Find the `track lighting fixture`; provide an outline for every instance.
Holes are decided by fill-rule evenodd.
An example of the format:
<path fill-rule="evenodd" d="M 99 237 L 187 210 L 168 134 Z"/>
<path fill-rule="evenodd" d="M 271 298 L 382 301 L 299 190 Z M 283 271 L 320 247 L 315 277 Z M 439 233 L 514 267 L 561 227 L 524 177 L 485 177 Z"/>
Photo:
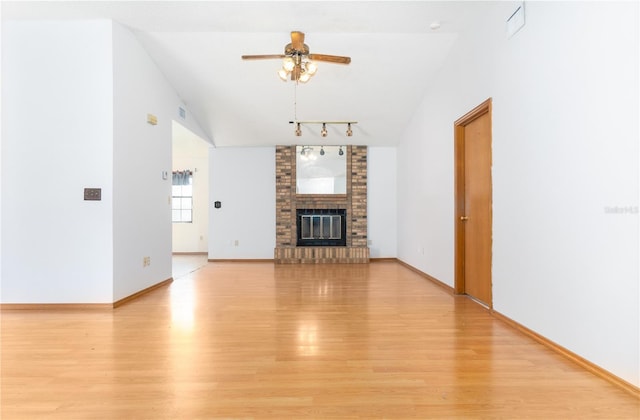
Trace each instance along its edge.
<path fill-rule="evenodd" d="M 344 152 L 341 145 L 339 148 L 338 155 L 340 156 L 344 155 Z"/>
<path fill-rule="evenodd" d="M 325 152 L 323 148 L 323 146 L 321 146 L 321 148 L 320 152 L 319 152 L 321 156 L 324 156 Z"/>
<path fill-rule="evenodd" d="M 346 136 L 350 137 L 353 136 L 353 131 L 351 125 L 358 123 L 355 121 L 289 121 L 290 124 L 297 124 L 294 132 L 296 136 L 302 136 L 301 127 L 302 124 L 322 124 L 322 128 L 319 134 L 323 137 L 327 137 L 328 135 L 327 125 L 347 124 Z"/>

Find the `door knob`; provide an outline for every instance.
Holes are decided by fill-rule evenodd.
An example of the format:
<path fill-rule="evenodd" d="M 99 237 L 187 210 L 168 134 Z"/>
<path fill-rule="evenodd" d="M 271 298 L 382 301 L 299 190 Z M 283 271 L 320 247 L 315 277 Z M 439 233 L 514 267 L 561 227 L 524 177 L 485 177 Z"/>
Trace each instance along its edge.
<path fill-rule="evenodd" d="M 460 219 L 462 221 L 467 221 L 468 219 L 468 217 L 466 216 L 461 216 Z"/>

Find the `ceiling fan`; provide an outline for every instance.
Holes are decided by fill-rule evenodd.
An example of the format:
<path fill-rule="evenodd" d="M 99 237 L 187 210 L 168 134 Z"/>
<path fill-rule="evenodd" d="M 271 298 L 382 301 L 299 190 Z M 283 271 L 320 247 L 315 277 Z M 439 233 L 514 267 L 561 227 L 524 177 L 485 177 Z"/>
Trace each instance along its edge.
<path fill-rule="evenodd" d="M 352 61 L 350 57 L 321 54 L 310 54 L 308 45 L 304 43 L 305 33 L 298 31 L 291 31 L 291 43 L 285 45 L 284 54 L 262 55 L 243 55 L 242 60 L 269 59 L 283 59 L 283 67 L 278 73 L 281 79 L 285 81 L 289 79 L 293 81 L 306 82 L 316 73 L 317 69 L 316 61 L 344 64 L 348 64 Z"/>

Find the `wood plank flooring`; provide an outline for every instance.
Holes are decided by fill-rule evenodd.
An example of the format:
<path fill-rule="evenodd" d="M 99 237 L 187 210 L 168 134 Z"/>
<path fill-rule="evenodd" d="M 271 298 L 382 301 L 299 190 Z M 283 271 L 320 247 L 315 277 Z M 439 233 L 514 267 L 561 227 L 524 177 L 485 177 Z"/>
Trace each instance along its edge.
<path fill-rule="evenodd" d="M 4 310 L 1 322 L 1 419 L 213 419 L 217 418 L 296 419 L 314 418 L 461 419 L 639 419 L 640 400 L 563 358 L 491 316 L 485 309 L 465 297 L 453 297 L 396 261 L 353 265 L 275 265 L 271 263 L 210 263 L 141 298 L 113 310 Z"/>

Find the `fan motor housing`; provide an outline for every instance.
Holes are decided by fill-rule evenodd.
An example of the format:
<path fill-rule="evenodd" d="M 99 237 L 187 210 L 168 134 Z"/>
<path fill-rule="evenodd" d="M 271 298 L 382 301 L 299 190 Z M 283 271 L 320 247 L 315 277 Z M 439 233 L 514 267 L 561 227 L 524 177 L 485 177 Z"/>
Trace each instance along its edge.
<path fill-rule="evenodd" d="M 309 53 L 309 48 L 307 44 L 303 44 L 303 50 L 300 51 L 293 48 L 292 43 L 290 43 L 285 46 L 285 55 L 290 55 L 288 56 L 297 55 L 308 55 Z"/>

